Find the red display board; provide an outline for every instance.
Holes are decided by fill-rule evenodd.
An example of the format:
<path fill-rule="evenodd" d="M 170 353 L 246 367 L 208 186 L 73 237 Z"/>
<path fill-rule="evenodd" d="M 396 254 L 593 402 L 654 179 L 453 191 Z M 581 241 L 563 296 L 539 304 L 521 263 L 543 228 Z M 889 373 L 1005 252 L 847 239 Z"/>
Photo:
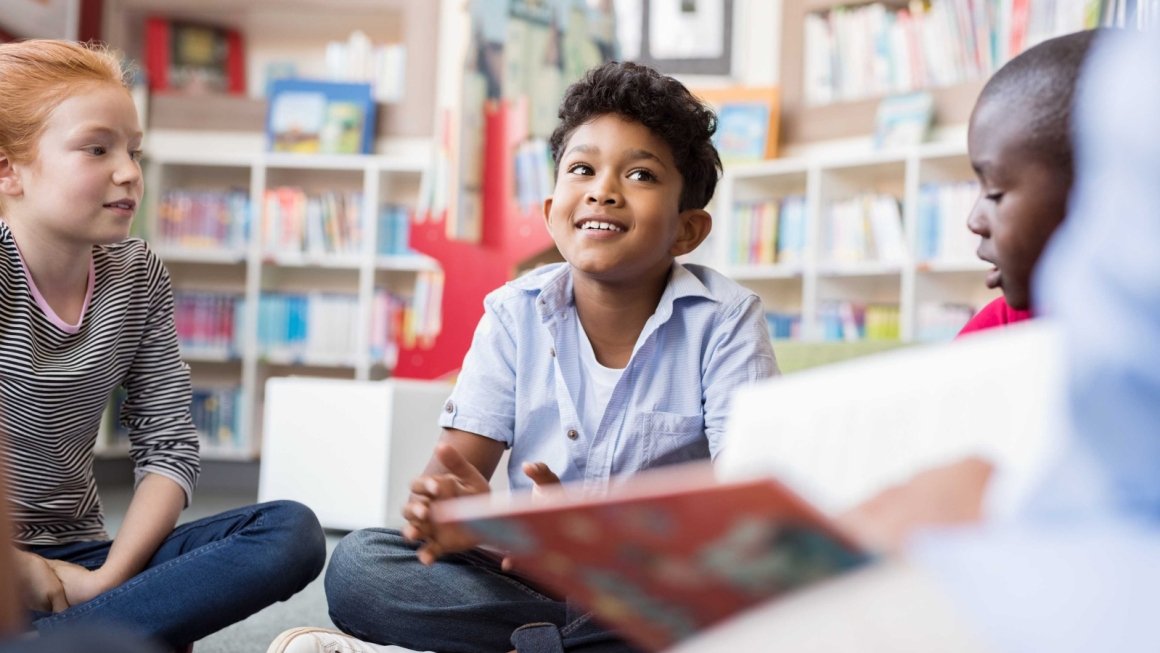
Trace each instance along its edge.
<path fill-rule="evenodd" d="M 485 137 L 483 170 L 482 235 L 479 244 L 447 239 L 443 217 L 413 222 L 411 229 L 410 245 L 412 249 L 436 259 L 442 267 L 445 277 L 442 299 L 442 330 L 429 346 L 401 347 L 394 377 L 430 379 L 452 376 L 460 367 L 471 342 L 475 327 L 483 314 L 483 298 L 511 278 L 519 265 L 553 246 L 545 225 L 541 206 L 523 212 L 516 203 L 514 162 L 517 146 L 527 138 L 526 110 L 504 101 L 489 102 L 485 110 Z"/>

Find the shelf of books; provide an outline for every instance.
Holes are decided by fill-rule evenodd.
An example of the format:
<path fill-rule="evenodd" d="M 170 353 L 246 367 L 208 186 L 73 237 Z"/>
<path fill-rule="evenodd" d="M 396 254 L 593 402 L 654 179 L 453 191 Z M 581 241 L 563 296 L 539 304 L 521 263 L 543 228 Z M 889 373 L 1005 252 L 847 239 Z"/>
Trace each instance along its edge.
<path fill-rule="evenodd" d="M 438 306 L 429 306 L 440 278 L 438 262 L 411 249 L 409 241 L 412 216 L 428 161 L 423 157 L 361 156 L 294 156 L 269 153 L 218 157 L 197 153 L 154 157 L 145 164 L 148 193 L 140 216 L 142 233 L 165 262 L 173 280 L 176 324 L 183 357 L 191 368 L 194 390 L 193 417 L 201 438 L 204 457 L 232 460 L 254 459 L 259 451 L 264 383 L 270 376 L 310 375 L 364 380 L 388 376 L 395 366 L 400 343 L 414 342 L 414 329 L 438 317 Z M 122 455 L 128 450 L 125 434 L 116 426 L 114 401 L 101 442 L 101 455 Z"/>
<path fill-rule="evenodd" d="M 895 95 L 922 91 L 930 94 L 934 115 L 940 124 L 964 124 L 980 88 L 991 73 L 1015 55 L 1049 37 L 1101 26 L 1135 26 L 1147 24 L 1145 4 L 1127 0 L 1070 0 L 1066 2 L 935 0 L 924 2 L 832 0 L 786 0 L 783 4 L 781 49 L 782 133 L 784 142 L 796 144 L 863 135 L 873 131 L 880 100 Z"/>
<path fill-rule="evenodd" d="M 998 294 L 984 285 L 987 266 L 973 256 L 978 239 L 966 227 L 966 219 L 979 191 L 962 144 L 930 144 L 906 150 L 850 157 L 786 159 L 727 167 L 715 201 L 716 235 L 709 242 L 706 260 L 762 296 L 772 334 L 776 339 L 932 341 L 951 338 L 976 310 Z"/>

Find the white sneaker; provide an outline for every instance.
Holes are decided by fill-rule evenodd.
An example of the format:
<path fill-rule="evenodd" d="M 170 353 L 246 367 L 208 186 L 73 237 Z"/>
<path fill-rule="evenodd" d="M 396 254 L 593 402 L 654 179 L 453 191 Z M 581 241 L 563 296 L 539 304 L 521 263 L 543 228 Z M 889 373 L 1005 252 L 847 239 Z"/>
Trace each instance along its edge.
<path fill-rule="evenodd" d="M 278 635 L 268 648 L 266 653 L 391 653 L 405 650 L 398 647 L 378 645 L 360 640 L 336 630 L 314 627 L 299 627 L 287 630 Z"/>

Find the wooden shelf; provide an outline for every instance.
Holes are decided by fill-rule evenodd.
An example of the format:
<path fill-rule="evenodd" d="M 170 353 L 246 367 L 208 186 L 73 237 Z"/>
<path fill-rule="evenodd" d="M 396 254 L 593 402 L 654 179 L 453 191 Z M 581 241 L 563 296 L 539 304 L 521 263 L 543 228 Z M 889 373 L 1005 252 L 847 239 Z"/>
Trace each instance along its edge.
<path fill-rule="evenodd" d="M 238 95 L 216 94 L 193 95 L 176 92 L 150 94 L 148 124 L 151 129 L 160 129 L 259 132 L 265 132 L 267 100 Z M 376 105 L 376 138 L 399 137 L 430 137 L 433 127 L 430 119 L 424 124 L 407 120 L 408 111 L 405 105 L 381 104 Z"/>
<path fill-rule="evenodd" d="M 816 106 L 806 106 L 803 85 L 804 37 L 804 19 L 807 14 L 856 3 L 849 0 L 785 0 L 783 7 L 780 64 L 781 104 L 780 146 L 802 144 L 828 140 L 866 136 L 873 134 L 877 106 L 881 97 Z M 967 122 L 976 99 L 986 79 L 978 79 L 951 86 L 925 89 L 930 92 L 934 100 L 934 124 L 940 126 L 963 124 Z"/>
<path fill-rule="evenodd" d="M 790 106 L 782 104 L 782 125 L 783 143 L 796 144 L 869 135 L 874 132 L 876 111 L 881 98 L 868 99 L 817 106 Z M 934 101 L 934 113 L 933 124 L 941 126 L 963 124 L 969 120 L 971 110 L 985 82 L 980 79 L 952 86 L 927 89 L 931 94 Z"/>
<path fill-rule="evenodd" d="M 247 58 L 264 52 L 275 58 L 292 42 L 320 50 L 326 41 L 346 39 L 354 28 L 361 29 L 378 42 L 400 41 L 406 49 L 404 102 L 378 105 L 376 134 L 386 136 L 430 138 L 435 130 L 435 80 L 438 52 L 439 2 L 400 0 L 255 0 L 240 4 L 234 0 L 104 0 L 104 34 L 109 44 L 134 58 L 142 57 L 145 16 L 160 15 L 233 27 L 242 31 Z M 264 100 L 246 97 L 168 94 L 154 94 L 150 109 L 150 128 L 264 132 L 266 106 Z"/>

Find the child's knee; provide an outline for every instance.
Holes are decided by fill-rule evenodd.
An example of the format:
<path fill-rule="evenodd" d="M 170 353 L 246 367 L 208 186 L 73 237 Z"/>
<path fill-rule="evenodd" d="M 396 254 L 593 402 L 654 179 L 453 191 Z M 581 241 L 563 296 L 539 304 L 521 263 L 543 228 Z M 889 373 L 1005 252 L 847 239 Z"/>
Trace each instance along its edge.
<path fill-rule="evenodd" d="M 343 538 L 334 549 L 327 567 L 324 583 L 326 595 L 332 610 L 342 612 L 342 607 L 348 598 L 353 598 L 356 603 L 366 598 L 366 593 L 380 591 L 393 586 L 392 577 L 402 561 L 419 565 L 412 546 L 398 533 L 384 529 L 365 529 L 352 532 Z"/>
<path fill-rule="evenodd" d="M 292 573 L 299 569 L 305 576 L 305 583 L 310 582 L 320 574 L 325 563 L 326 555 L 326 546 L 325 535 L 317 517 L 309 507 L 295 501 L 281 500 L 263 505 L 264 517 L 274 534 L 272 546 L 278 550 L 271 558 L 276 559 L 281 573 Z"/>

